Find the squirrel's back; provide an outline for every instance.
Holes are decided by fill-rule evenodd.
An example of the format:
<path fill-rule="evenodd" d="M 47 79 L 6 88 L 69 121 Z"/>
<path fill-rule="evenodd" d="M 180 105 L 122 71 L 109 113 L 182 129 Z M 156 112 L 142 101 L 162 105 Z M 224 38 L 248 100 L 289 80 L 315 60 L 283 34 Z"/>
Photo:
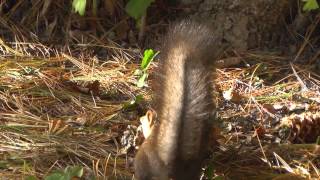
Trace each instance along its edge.
<path fill-rule="evenodd" d="M 215 108 L 212 95 L 213 91 L 212 80 L 212 74 L 214 66 L 214 60 L 219 54 L 221 50 L 214 46 L 215 39 L 210 28 L 206 25 L 191 21 L 184 21 L 171 27 L 166 36 L 161 53 L 161 58 L 158 85 L 156 87 L 156 108 L 158 121 L 155 125 L 150 136 L 145 141 L 140 148 L 135 159 L 135 175 L 138 180 L 157 179 L 171 179 L 179 180 L 198 179 L 202 162 L 208 150 L 208 144 L 211 127 L 214 116 Z"/>

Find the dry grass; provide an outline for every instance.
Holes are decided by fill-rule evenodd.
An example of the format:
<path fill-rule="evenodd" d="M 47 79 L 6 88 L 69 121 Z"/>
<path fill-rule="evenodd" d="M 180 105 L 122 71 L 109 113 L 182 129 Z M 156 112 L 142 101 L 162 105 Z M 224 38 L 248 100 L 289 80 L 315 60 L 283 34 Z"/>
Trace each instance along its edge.
<path fill-rule="evenodd" d="M 85 177 L 95 176 L 101 179 L 132 179 L 132 168 L 134 141 L 138 119 L 148 109 L 152 94 L 150 88 L 137 88 L 134 72 L 139 66 L 139 61 L 141 57 L 139 49 L 126 49 L 109 39 L 111 30 L 105 31 L 102 27 L 107 27 L 112 30 L 121 25 L 123 18 L 118 14 L 120 20 L 114 23 L 109 19 L 96 21 L 95 33 L 73 30 L 70 25 L 81 24 L 86 20 L 70 13 L 70 2 L 61 0 L 56 1 L 38 0 L 33 1 L 31 8 L 27 8 L 29 1 L 19 0 L 0 19 L 0 26 L 4 29 L 1 33 L 0 44 L 0 178 L 21 179 L 31 175 L 42 178 L 50 174 L 55 170 L 77 165 L 84 167 Z M 281 119 L 291 114 L 298 114 L 302 112 L 319 112 L 320 96 L 319 91 L 320 79 L 315 67 L 315 63 L 319 53 L 312 57 L 303 65 L 299 63 L 290 64 L 290 60 L 297 60 L 303 53 L 314 28 L 310 29 L 296 57 L 286 57 L 276 52 L 255 52 L 235 53 L 229 58 L 238 58 L 245 65 L 240 68 L 222 68 L 217 70 L 216 82 L 218 91 L 216 101 L 222 128 L 219 151 L 215 152 L 206 169 L 207 173 L 227 179 L 270 179 L 289 172 L 295 175 L 311 179 L 320 179 L 319 167 L 320 169 L 318 146 L 313 144 L 287 144 L 287 136 L 282 136 L 280 127 Z M 136 95 L 141 95 L 145 98 L 138 106 L 128 108 L 128 104 Z M 234 97 L 229 100 L 221 95 L 228 92 Z M 153 74 L 154 62 L 149 73 Z M 100 34 L 99 38 L 91 34 Z M 153 84 L 151 79 L 147 84 Z M 280 110 L 274 106 L 281 106 Z"/>
<path fill-rule="evenodd" d="M 219 175 L 232 179 L 270 179 L 283 176 L 284 179 L 297 178 L 317 179 L 320 177 L 319 170 L 320 165 L 317 150 L 319 145 L 311 144 L 286 144 L 288 136 L 281 136 L 279 125 L 283 117 L 287 117 L 290 114 L 300 113 L 306 111 L 313 113 L 319 112 L 320 108 L 319 103 L 319 76 L 312 69 L 311 65 L 297 65 L 290 66 L 289 62 L 291 58 L 268 55 L 262 52 L 240 54 L 238 58 L 252 65 L 247 68 L 238 68 L 220 69 L 218 70 L 216 83 L 221 93 L 231 90 L 233 97 L 230 101 L 219 97 L 217 101 L 220 108 L 219 115 L 225 127 L 223 138 L 221 140 L 222 150 L 216 153 L 212 163 Z M 302 85 L 297 79 L 300 78 L 308 88 L 303 90 Z M 282 110 L 275 109 L 276 105 L 281 105 Z M 287 177 L 286 173 L 292 173 L 294 177 Z M 294 74 L 291 68 L 295 68 L 298 73 Z M 297 107 L 302 104 L 302 109 Z M 281 146 L 280 142 L 285 143 Z"/>
<path fill-rule="evenodd" d="M 131 59 L 123 59 L 115 58 L 105 62 L 97 59 L 81 59 L 63 53 L 59 55 L 47 57 L 32 57 L 25 54 L 21 56 L 14 54 L 3 56 L 0 74 L 1 90 L 0 99 L 1 103 L 0 146 L 1 165 L 5 168 L 1 171 L 2 177 L 35 175 L 39 177 L 45 176 L 56 169 L 62 169 L 67 166 L 78 165 L 85 167 L 85 173 L 101 177 L 114 177 L 128 179 L 132 178 L 132 169 L 128 168 L 132 162 L 133 153 L 126 154 L 120 141 L 128 125 L 138 125 L 139 115 L 136 108 L 132 111 L 124 111 L 123 106 L 135 95 L 142 94 L 146 97 L 150 96 L 150 89 L 146 91 L 136 88 L 133 73 L 139 64 L 130 63 Z M 292 103 L 299 103 L 299 99 L 295 99 L 294 96 L 309 98 L 304 94 L 318 94 L 309 88 L 308 93 L 300 91 L 300 85 L 290 71 L 290 67 L 283 61 L 277 61 L 278 57 L 273 61 L 272 57 L 263 56 L 258 59 L 252 58 L 258 54 L 248 54 L 240 55 L 248 61 L 257 60 L 250 68 L 231 68 L 218 70 L 216 83 L 221 93 L 235 86 L 234 92 L 240 94 L 240 102 L 228 102 L 219 95 L 217 101 L 220 108 L 219 114 L 224 124 L 233 127 L 228 131 L 224 131 L 221 144 L 225 149 L 215 153 L 213 162 L 216 173 L 232 179 L 239 176 L 248 179 L 269 179 L 275 177 L 277 173 L 292 172 L 308 177 L 317 177 L 318 160 L 313 153 L 316 145 L 310 146 L 306 145 L 301 148 L 292 148 L 287 151 L 282 147 L 275 148 L 273 144 L 277 136 L 275 126 L 269 124 L 274 122 L 277 116 L 284 116 L 288 113 L 273 114 L 262 107 L 266 104 L 282 103 L 286 105 Z M 317 77 L 305 67 L 300 66 L 299 76 L 305 80 L 311 80 L 318 86 Z M 281 79 L 272 83 L 266 82 L 253 86 L 255 77 L 264 76 L 269 74 L 271 79 Z M 254 129 L 263 126 L 266 132 L 262 137 L 257 136 Z M 260 65 L 259 61 L 267 65 L 267 69 L 260 73 L 256 73 Z M 91 87 L 87 85 L 95 81 L 99 82 L 99 87 Z M 120 49 L 112 49 L 120 54 L 124 51 Z M 313 111 L 320 111 L 315 105 Z"/>
<path fill-rule="evenodd" d="M 13 175 L 17 176 L 34 175 L 42 177 L 54 169 L 64 168 L 68 165 L 79 165 L 91 169 L 91 173 L 98 176 L 112 175 L 132 177 L 127 168 L 127 155 L 120 152 L 121 148 L 119 141 L 123 131 L 134 119 L 127 119 L 122 106 L 135 95 L 145 92 L 135 87 L 133 73 L 137 66 L 128 62 L 132 60 L 125 56 L 124 49 L 116 48 L 116 53 L 121 54 L 121 60 L 119 56 L 103 63 L 96 58 L 80 59 L 63 53 L 46 57 L 29 56 L 28 53 L 11 51 L 2 56 L 2 62 L 0 70 L 1 78 L 0 109 L 0 149 L 1 163 L 5 170 L 1 170 L 2 177 Z M 96 81 L 100 82 L 97 87 L 87 86 Z M 40 50 L 50 52 L 57 52 L 48 48 Z M 8 46 L 2 42 L 2 47 Z"/>

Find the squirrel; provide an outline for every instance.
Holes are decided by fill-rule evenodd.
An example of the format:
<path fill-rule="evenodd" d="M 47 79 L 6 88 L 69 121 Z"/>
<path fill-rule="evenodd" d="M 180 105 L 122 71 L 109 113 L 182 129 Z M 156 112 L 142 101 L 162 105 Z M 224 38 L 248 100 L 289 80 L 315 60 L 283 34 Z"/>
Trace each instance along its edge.
<path fill-rule="evenodd" d="M 199 179 L 203 162 L 208 154 L 209 150 L 210 133 L 215 116 L 216 109 L 213 100 L 213 72 L 215 68 L 214 61 L 221 53 L 223 49 L 214 47 L 218 43 L 213 33 L 208 25 L 190 20 L 185 20 L 170 27 L 164 41 L 161 53 L 161 59 L 159 67 L 159 79 L 156 83 L 156 109 L 158 122 L 155 123 L 151 133 L 140 147 L 135 157 L 134 164 L 135 178 L 139 180 L 192 180 Z"/>

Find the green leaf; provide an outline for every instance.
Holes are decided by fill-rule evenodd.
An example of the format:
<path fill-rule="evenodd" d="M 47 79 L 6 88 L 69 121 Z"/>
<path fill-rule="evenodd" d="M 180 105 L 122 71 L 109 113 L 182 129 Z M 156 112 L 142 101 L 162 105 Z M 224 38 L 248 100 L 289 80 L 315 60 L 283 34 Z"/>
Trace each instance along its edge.
<path fill-rule="evenodd" d="M 141 88 L 145 85 L 145 81 L 148 75 L 147 73 L 144 73 L 139 79 L 137 83 L 137 87 Z"/>
<path fill-rule="evenodd" d="M 83 173 L 83 167 L 79 166 L 76 166 L 72 167 L 68 167 L 65 169 L 65 173 L 66 173 L 71 177 L 82 177 Z"/>
<path fill-rule="evenodd" d="M 136 103 L 139 103 L 144 100 L 144 98 L 142 94 L 140 94 L 136 96 L 135 99 Z"/>
<path fill-rule="evenodd" d="M 125 109 L 129 109 L 133 108 L 139 103 L 144 100 L 144 99 L 143 95 L 140 94 L 136 96 L 135 97 L 134 99 L 127 102 L 123 105 L 124 110 Z"/>
<path fill-rule="evenodd" d="M 126 11 L 129 15 L 137 20 L 138 19 L 143 15 L 147 13 L 146 12 L 147 9 L 154 0 L 130 0 L 126 5 L 125 9 Z"/>
<path fill-rule="evenodd" d="M 206 168 L 204 173 L 207 178 L 209 179 L 213 179 L 214 175 L 214 165 L 212 164 L 208 164 L 210 165 Z"/>
<path fill-rule="evenodd" d="M 144 55 L 141 63 L 141 68 L 143 71 L 147 70 L 150 65 L 150 64 L 154 58 L 158 53 L 159 52 L 155 53 L 152 49 L 148 49 L 144 51 Z"/>
<path fill-rule="evenodd" d="M 25 180 L 39 180 L 34 176 L 28 176 L 23 179 Z"/>
<path fill-rule="evenodd" d="M 318 4 L 317 0 L 303 0 L 305 3 L 303 7 L 303 11 L 309 11 L 314 10 L 319 8 L 319 4 Z"/>
<path fill-rule="evenodd" d="M 73 0 L 72 6 L 75 12 L 77 12 L 82 16 L 84 15 L 85 11 L 86 4 L 86 0 Z"/>
<path fill-rule="evenodd" d="M 147 71 L 151 63 L 155 57 L 159 52 L 155 52 L 155 51 L 151 49 L 148 49 L 144 51 L 144 55 L 143 58 L 141 62 L 140 69 L 135 71 L 134 74 L 134 75 L 139 76 L 139 78 L 137 82 L 137 87 L 141 88 L 141 87 L 145 86 L 145 82 L 148 76 Z"/>
<path fill-rule="evenodd" d="M 72 167 L 68 166 L 69 167 L 66 167 L 64 171 L 59 171 L 51 174 L 44 179 L 47 180 L 70 180 L 74 177 L 82 177 L 83 173 L 83 168 L 80 166 L 76 166 Z"/>
<path fill-rule="evenodd" d="M 65 179 L 68 177 L 64 177 L 66 176 L 62 173 L 54 173 L 50 175 L 45 178 L 45 180 L 71 180 L 69 179 Z"/>

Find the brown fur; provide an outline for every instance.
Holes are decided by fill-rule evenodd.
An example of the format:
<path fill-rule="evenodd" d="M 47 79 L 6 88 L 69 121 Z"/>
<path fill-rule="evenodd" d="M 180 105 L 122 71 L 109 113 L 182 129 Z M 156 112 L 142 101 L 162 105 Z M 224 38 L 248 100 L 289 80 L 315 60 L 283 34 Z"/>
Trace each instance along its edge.
<path fill-rule="evenodd" d="M 171 27 L 165 39 L 162 51 L 162 61 L 160 66 L 159 81 L 156 92 L 157 113 L 159 121 L 154 127 L 153 131 L 140 148 L 135 158 L 135 177 L 139 180 L 166 180 L 170 179 L 179 180 L 190 180 L 199 179 L 200 172 L 202 163 L 208 151 L 208 143 L 213 119 L 214 121 L 215 108 L 212 95 L 212 76 L 214 60 L 218 55 L 221 50 L 214 49 L 214 37 L 209 27 L 200 23 L 189 21 L 184 21 Z"/>

